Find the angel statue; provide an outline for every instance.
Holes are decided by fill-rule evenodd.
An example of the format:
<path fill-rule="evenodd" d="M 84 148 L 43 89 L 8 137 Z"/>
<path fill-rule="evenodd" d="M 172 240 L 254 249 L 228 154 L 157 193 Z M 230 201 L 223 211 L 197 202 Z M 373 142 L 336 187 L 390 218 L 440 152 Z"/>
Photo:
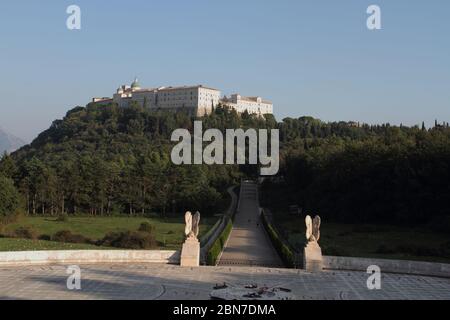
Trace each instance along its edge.
<path fill-rule="evenodd" d="M 308 242 L 318 242 L 320 238 L 320 231 L 321 219 L 320 217 L 316 215 L 313 221 L 311 217 L 312 216 L 307 215 L 305 219 L 306 227 L 306 238 Z"/>
<path fill-rule="evenodd" d="M 199 233 L 199 231 L 200 213 L 197 211 L 192 217 L 192 213 L 188 211 L 188 212 L 185 213 L 185 224 L 186 222 L 185 230 L 185 234 L 187 238 L 194 238 L 196 239 Z"/>

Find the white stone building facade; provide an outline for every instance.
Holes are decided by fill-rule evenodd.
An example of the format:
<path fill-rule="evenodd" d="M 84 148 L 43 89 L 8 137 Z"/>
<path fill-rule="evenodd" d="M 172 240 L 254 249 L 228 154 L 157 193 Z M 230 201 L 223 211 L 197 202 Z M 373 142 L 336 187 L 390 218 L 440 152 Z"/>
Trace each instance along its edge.
<path fill-rule="evenodd" d="M 229 97 L 224 97 L 221 101 L 222 105 L 226 106 L 230 108 L 235 109 L 238 113 L 242 113 L 246 111 L 250 114 L 256 114 L 260 115 L 269 114 L 273 114 L 273 105 L 271 102 L 264 100 L 260 97 L 244 97 L 238 94 L 234 94 Z"/>
<path fill-rule="evenodd" d="M 211 113 L 216 106 L 223 105 L 235 109 L 239 114 L 246 110 L 250 113 L 255 114 L 260 114 L 273 113 L 273 107 L 271 103 L 263 100 L 259 97 L 251 98 L 242 97 L 239 95 L 233 95 L 229 98 L 225 97 L 221 100 L 221 91 L 201 85 L 193 86 L 148 88 L 146 89 L 141 88 L 136 78 L 130 86 L 124 85 L 118 88 L 112 99 L 110 98 L 93 98 L 92 103 L 103 104 L 115 103 L 120 107 L 125 108 L 130 106 L 134 102 L 146 108 L 158 110 L 172 110 L 174 111 L 185 110 L 198 116 L 202 116 Z"/>

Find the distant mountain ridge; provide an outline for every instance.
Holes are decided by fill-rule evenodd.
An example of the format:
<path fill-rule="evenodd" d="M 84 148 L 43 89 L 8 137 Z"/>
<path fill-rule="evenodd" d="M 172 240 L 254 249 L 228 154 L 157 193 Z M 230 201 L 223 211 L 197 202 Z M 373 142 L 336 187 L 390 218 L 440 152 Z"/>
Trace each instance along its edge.
<path fill-rule="evenodd" d="M 5 151 L 9 153 L 14 151 L 26 144 L 26 142 L 19 138 L 6 132 L 0 128 L 0 155 L 4 153 Z"/>

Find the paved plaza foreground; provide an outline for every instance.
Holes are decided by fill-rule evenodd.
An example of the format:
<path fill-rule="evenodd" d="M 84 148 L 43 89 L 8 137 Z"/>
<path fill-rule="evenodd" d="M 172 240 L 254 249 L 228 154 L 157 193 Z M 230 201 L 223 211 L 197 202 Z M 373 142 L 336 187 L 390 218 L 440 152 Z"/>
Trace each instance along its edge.
<path fill-rule="evenodd" d="M 361 272 L 325 272 L 318 274 L 312 274 L 301 270 L 254 267 L 214 267 L 182 268 L 178 266 L 153 264 L 139 265 L 121 264 L 123 265 L 81 265 L 81 291 L 71 291 L 67 289 L 67 281 L 66 266 L 0 267 L 0 299 L 122 299 L 171 300 L 176 299 L 197 300 L 209 299 L 213 286 L 217 283 L 225 282 L 230 286 L 240 287 L 250 283 L 272 287 L 280 286 L 291 289 L 295 298 L 300 300 L 319 299 L 331 300 L 366 299 L 450 299 L 450 279 L 390 274 L 382 274 L 382 290 L 368 290 L 366 284 L 368 275 Z"/>

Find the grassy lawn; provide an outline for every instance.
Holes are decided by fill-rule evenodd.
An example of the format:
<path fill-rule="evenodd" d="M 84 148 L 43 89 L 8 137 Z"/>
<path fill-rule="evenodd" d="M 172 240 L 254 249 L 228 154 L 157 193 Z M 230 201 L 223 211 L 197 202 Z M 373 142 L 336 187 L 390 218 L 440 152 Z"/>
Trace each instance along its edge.
<path fill-rule="evenodd" d="M 49 250 L 65 250 L 92 249 L 96 250 L 103 249 L 112 249 L 114 248 L 102 247 L 93 245 L 85 244 L 76 244 L 64 243 L 49 241 L 36 240 L 20 239 L 4 238 L 0 238 L 0 251 L 26 251 Z"/>
<path fill-rule="evenodd" d="M 363 257 L 439 262 L 450 263 L 450 234 L 438 233 L 429 230 L 425 227 L 421 229 L 386 225 L 355 225 L 331 223 L 322 220 L 320 244 L 324 255 Z M 305 228 L 304 217 L 295 217 L 282 213 L 277 212 L 273 215 L 277 229 L 281 232 L 282 236 L 288 240 L 291 245 L 299 250 L 303 247 L 305 236 Z"/>
<path fill-rule="evenodd" d="M 153 225 L 155 229 L 156 240 L 161 243 L 161 248 L 170 250 L 175 249 L 180 249 L 181 245 L 184 240 L 184 217 L 172 218 L 139 218 L 117 217 L 69 217 L 67 222 L 56 221 L 56 218 L 42 217 L 23 217 L 17 222 L 9 225 L 4 228 L 3 233 L 11 233 L 19 227 L 28 226 L 32 227 L 40 235 L 47 235 L 52 236 L 57 232 L 63 230 L 68 230 L 75 234 L 79 234 L 94 240 L 102 239 L 108 232 L 121 231 L 136 231 L 142 222 L 147 222 Z M 11 250 L 10 247 L 23 248 L 20 250 L 27 250 L 42 246 L 54 246 L 48 241 L 22 241 L 22 239 L 0 239 L 0 251 Z M 200 232 L 199 237 L 206 233 L 214 224 L 217 220 L 216 216 L 215 217 L 202 218 L 200 224 Z M 102 247 L 87 245 L 86 249 L 93 248 L 98 249 Z M 12 244 L 17 241 L 17 245 Z M 70 243 L 66 245 L 72 246 Z M 79 249 L 78 247 L 73 249 Z"/>

